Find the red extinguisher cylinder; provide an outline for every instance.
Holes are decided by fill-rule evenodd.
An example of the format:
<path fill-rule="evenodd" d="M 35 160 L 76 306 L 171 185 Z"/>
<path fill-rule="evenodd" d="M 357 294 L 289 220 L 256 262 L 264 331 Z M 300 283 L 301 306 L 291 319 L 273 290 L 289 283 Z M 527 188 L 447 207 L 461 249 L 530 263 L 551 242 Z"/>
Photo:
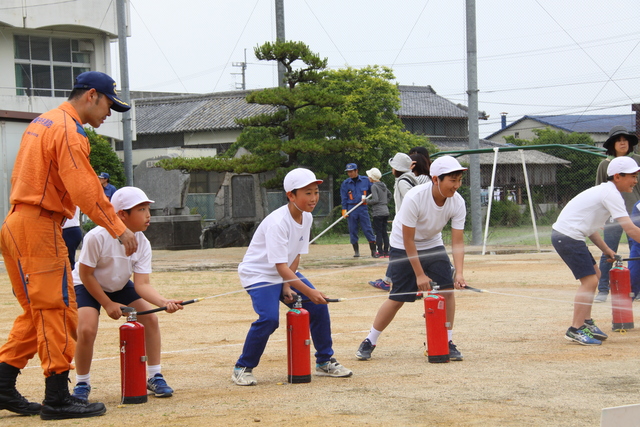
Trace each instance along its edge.
<path fill-rule="evenodd" d="M 609 273 L 610 277 L 610 284 L 612 307 L 612 330 L 615 331 L 625 330 L 634 328 L 633 310 L 632 306 L 633 302 L 633 298 L 631 292 L 630 275 L 630 271 L 619 261 L 611 268 Z"/>
<path fill-rule="evenodd" d="M 133 317 L 129 316 L 126 323 L 120 326 L 120 347 L 121 381 L 122 403 L 127 404 L 135 404 L 147 402 L 146 372 L 146 360 L 145 347 L 144 326 L 135 320 L 135 311 Z"/>
<path fill-rule="evenodd" d="M 300 306 L 302 305 L 298 302 L 288 311 L 286 316 L 287 322 L 287 349 L 288 371 L 288 383 L 307 383 L 311 382 L 310 343 L 309 312 Z"/>
<path fill-rule="evenodd" d="M 450 361 L 449 355 L 448 336 L 446 314 L 446 306 L 444 297 L 436 292 L 429 292 L 424 299 L 426 327 L 428 361 L 431 363 L 446 363 Z"/>

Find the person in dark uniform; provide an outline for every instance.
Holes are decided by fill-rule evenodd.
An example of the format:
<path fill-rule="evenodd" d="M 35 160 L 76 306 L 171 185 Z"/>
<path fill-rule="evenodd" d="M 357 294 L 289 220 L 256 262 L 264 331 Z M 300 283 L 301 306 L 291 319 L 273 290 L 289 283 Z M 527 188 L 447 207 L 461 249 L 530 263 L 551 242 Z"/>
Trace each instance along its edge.
<path fill-rule="evenodd" d="M 368 209 L 365 198 L 371 193 L 371 183 L 367 177 L 358 175 L 358 166 L 354 163 L 350 163 L 346 165 L 345 171 L 349 177 L 342 183 L 340 191 L 342 207 L 342 215 L 348 217 L 348 225 L 350 236 L 350 241 L 354 250 L 354 257 L 359 257 L 358 232 L 360 227 L 369 243 L 372 257 L 376 258 L 376 240 L 372 228 Z M 361 202 L 363 203 L 347 216 L 347 212 Z"/>
<path fill-rule="evenodd" d="M 98 176 L 103 187 L 105 195 L 106 195 L 109 200 L 111 200 L 112 195 L 114 194 L 117 189 L 114 185 L 110 184 L 110 176 L 109 174 L 105 172 L 101 172 Z"/>

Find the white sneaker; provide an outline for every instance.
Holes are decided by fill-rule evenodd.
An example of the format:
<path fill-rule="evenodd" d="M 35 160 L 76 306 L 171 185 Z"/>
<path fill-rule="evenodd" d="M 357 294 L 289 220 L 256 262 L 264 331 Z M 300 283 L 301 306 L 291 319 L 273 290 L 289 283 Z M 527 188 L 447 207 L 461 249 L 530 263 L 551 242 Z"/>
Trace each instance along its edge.
<path fill-rule="evenodd" d="M 341 365 L 335 358 L 331 358 L 330 361 L 326 362 L 323 364 L 316 364 L 316 376 L 342 377 L 350 377 L 353 373 L 351 370 Z"/>
<path fill-rule="evenodd" d="M 241 386 L 252 386 L 257 384 L 257 380 L 252 373 L 252 368 L 240 367 L 234 367 L 232 375 L 232 379 L 235 384 Z"/>

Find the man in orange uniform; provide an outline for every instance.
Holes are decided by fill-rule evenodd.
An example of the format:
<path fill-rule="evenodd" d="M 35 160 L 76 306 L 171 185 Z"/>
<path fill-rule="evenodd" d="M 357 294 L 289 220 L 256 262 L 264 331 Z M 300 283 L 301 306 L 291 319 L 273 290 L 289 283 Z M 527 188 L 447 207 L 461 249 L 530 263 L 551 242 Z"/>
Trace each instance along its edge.
<path fill-rule="evenodd" d="M 121 112 L 129 110 L 130 106 L 117 97 L 114 80 L 102 72 L 86 72 L 78 75 L 68 101 L 34 119 L 24 133 L 14 166 L 10 198 L 11 208 L 1 228 L 0 247 L 15 295 L 24 311 L 15 321 L 7 341 L 0 349 L 0 408 L 26 415 L 40 414 L 42 419 L 81 418 L 105 414 L 106 409 L 102 403 L 88 403 L 70 396 L 68 389 L 68 376 L 75 350 L 78 315 L 66 246 L 62 236 L 61 223 L 74 216 L 76 205 L 97 224 L 106 228 L 114 239 L 119 239 L 129 255 L 137 250 L 136 238 L 117 216 L 89 162 L 90 145 L 82 124 L 98 128 L 111 113 L 111 109 Z M 29 401 L 18 392 L 15 385 L 18 373 L 37 352 L 39 356 L 45 377 L 45 397 L 42 405 Z"/>

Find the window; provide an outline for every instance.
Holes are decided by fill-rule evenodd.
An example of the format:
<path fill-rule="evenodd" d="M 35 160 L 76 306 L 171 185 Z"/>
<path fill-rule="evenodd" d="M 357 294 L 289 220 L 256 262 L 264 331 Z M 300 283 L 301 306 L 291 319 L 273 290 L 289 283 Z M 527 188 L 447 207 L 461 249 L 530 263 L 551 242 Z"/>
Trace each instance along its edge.
<path fill-rule="evenodd" d="M 57 97 L 68 97 L 72 89 L 73 83 L 78 74 L 91 70 L 91 59 L 94 48 L 92 40 L 86 40 L 29 36 L 25 35 L 14 35 L 14 52 L 17 95 Z"/>

